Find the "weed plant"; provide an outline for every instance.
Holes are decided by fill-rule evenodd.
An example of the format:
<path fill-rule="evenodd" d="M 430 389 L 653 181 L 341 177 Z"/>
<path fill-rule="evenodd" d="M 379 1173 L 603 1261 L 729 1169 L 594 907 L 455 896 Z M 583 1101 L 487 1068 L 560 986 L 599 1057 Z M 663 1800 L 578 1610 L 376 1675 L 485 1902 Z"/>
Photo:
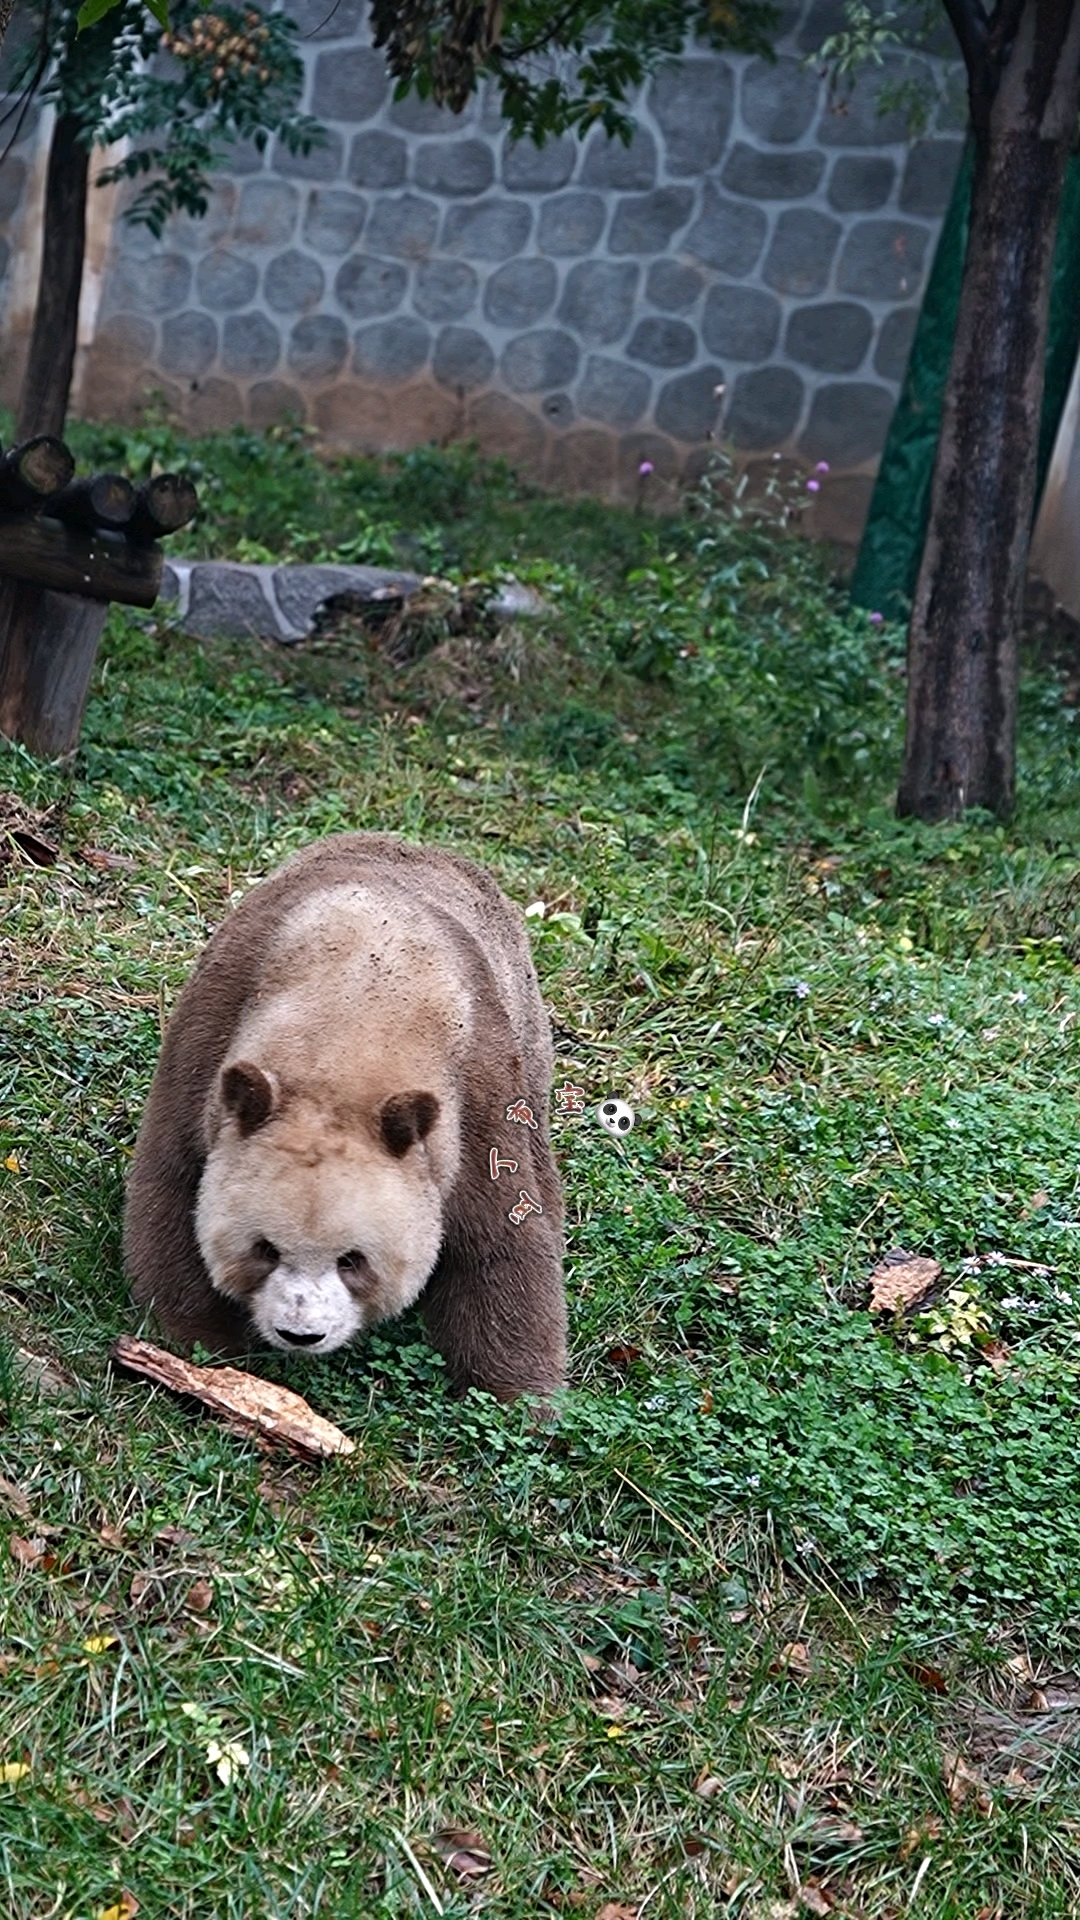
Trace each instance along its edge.
<path fill-rule="evenodd" d="M 929 829 L 891 816 L 902 721 L 900 635 L 849 611 L 821 553 L 791 533 L 700 507 L 675 520 L 546 499 L 461 451 L 319 467 L 300 435 L 234 436 L 202 449 L 84 429 L 88 460 L 139 469 L 199 459 L 214 481 L 192 551 L 337 552 L 378 532 L 382 557 L 526 579 L 548 605 L 540 620 L 453 637 L 400 669 L 348 621 L 293 650 L 192 640 L 160 620 L 114 611 L 78 758 L 58 768 L 0 746 L 0 784 L 62 849 L 48 868 L 0 846 L 4 1015 L 0 1039 L 0 1514 L 0 1887 L 16 1920 L 126 1911 L 196 1920 L 419 1915 L 794 1916 L 801 1913 L 1019 1920 L 1078 1911 L 1075 1645 L 1080 1604 L 1080 1286 L 1076 1085 L 1080 911 L 1074 712 L 1047 670 L 1025 679 L 1018 818 Z M 589 1110 L 556 1121 L 567 1200 L 574 1380 L 552 1432 L 476 1393 L 456 1404 L 414 1318 L 326 1362 L 254 1358 L 358 1438 L 358 1455 L 319 1471 L 288 1463 L 108 1371 L 108 1343 L 133 1322 L 119 1265 L 123 1177 L 168 1009 L 206 934 L 248 883 L 316 835 L 359 826 L 431 838 L 487 863 L 528 916 L 565 1082 L 585 1088 Z M 884 1326 L 866 1311 L 870 1269 L 897 1246 L 938 1259 L 943 1288 L 926 1313 Z M 636 1106 L 634 1131 L 616 1144 L 593 1117 L 610 1092 Z"/>

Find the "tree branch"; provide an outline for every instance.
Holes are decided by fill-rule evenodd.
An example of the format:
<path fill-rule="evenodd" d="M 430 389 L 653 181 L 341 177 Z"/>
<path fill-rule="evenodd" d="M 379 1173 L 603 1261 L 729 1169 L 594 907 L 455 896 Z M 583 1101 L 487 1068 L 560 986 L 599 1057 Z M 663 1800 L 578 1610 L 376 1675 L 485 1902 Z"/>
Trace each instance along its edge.
<path fill-rule="evenodd" d="M 968 73 L 971 90 L 983 80 L 989 23 L 981 0 L 943 0 L 944 7 L 957 39 Z"/>

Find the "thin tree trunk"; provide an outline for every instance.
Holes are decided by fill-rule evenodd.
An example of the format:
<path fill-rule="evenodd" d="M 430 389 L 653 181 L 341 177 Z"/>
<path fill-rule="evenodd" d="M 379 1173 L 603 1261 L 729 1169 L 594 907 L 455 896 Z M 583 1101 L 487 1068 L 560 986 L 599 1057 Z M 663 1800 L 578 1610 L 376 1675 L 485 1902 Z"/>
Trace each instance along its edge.
<path fill-rule="evenodd" d="M 971 84 L 975 155 L 970 225 L 954 348 L 946 390 L 927 537 L 914 597 L 908 644 L 907 732 L 897 812 L 931 821 L 957 818 L 970 806 L 1008 815 L 1014 800 L 1018 644 L 1033 507 L 1053 253 L 1066 162 L 1080 112 L 1080 0 L 1024 0 L 1000 82 L 988 95 Z"/>
<path fill-rule="evenodd" d="M 30 345 L 15 434 L 20 442 L 37 434 L 62 435 L 73 375 L 86 236 L 86 200 L 90 152 L 79 140 L 80 123 L 73 114 L 58 114 L 49 151 L 44 208 L 41 271 Z"/>

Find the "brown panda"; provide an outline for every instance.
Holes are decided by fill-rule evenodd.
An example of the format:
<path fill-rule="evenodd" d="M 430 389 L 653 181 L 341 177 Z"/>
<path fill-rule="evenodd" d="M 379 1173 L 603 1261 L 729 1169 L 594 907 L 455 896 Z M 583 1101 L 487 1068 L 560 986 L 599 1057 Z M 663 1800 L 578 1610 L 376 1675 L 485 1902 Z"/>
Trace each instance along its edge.
<path fill-rule="evenodd" d="M 561 1275 L 561 1193 L 549 1146 L 547 1112 L 553 1063 L 549 1028 L 522 922 L 487 874 L 462 858 L 379 834 L 347 833 L 312 844 L 251 891 L 210 940 L 172 1014 L 136 1145 L 127 1194 L 124 1252 L 136 1299 L 152 1308 L 170 1340 L 232 1354 L 262 1343 L 289 1350 L 328 1353 L 422 1297 L 428 1331 L 459 1390 L 474 1384 L 504 1398 L 558 1388 L 565 1372 L 565 1308 Z"/>

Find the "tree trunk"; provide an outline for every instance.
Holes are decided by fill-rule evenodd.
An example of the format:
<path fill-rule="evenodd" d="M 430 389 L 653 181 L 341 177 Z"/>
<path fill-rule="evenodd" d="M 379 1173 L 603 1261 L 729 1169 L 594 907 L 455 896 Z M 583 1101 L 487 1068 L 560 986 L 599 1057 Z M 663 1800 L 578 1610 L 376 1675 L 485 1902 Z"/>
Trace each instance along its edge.
<path fill-rule="evenodd" d="M 972 74 L 972 115 L 975 152 L 970 225 L 955 339 L 944 403 L 926 543 L 916 586 L 908 642 L 907 732 L 897 811 L 931 821 L 957 818 L 970 806 L 1007 816 L 1014 796 L 1018 644 L 1033 507 L 1053 253 L 1065 168 L 1080 109 L 1080 0 L 1025 0 L 1000 82 L 988 91 Z"/>
<path fill-rule="evenodd" d="M 89 150 L 79 141 L 80 123 L 74 115 L 60 113 L 55 124 L 49 153 L 44 206 L 41 272 L 29 352 L 16 429 L 18 441 L 40 434 L 62 435 L 73 374 L 84 261 Z"/>

